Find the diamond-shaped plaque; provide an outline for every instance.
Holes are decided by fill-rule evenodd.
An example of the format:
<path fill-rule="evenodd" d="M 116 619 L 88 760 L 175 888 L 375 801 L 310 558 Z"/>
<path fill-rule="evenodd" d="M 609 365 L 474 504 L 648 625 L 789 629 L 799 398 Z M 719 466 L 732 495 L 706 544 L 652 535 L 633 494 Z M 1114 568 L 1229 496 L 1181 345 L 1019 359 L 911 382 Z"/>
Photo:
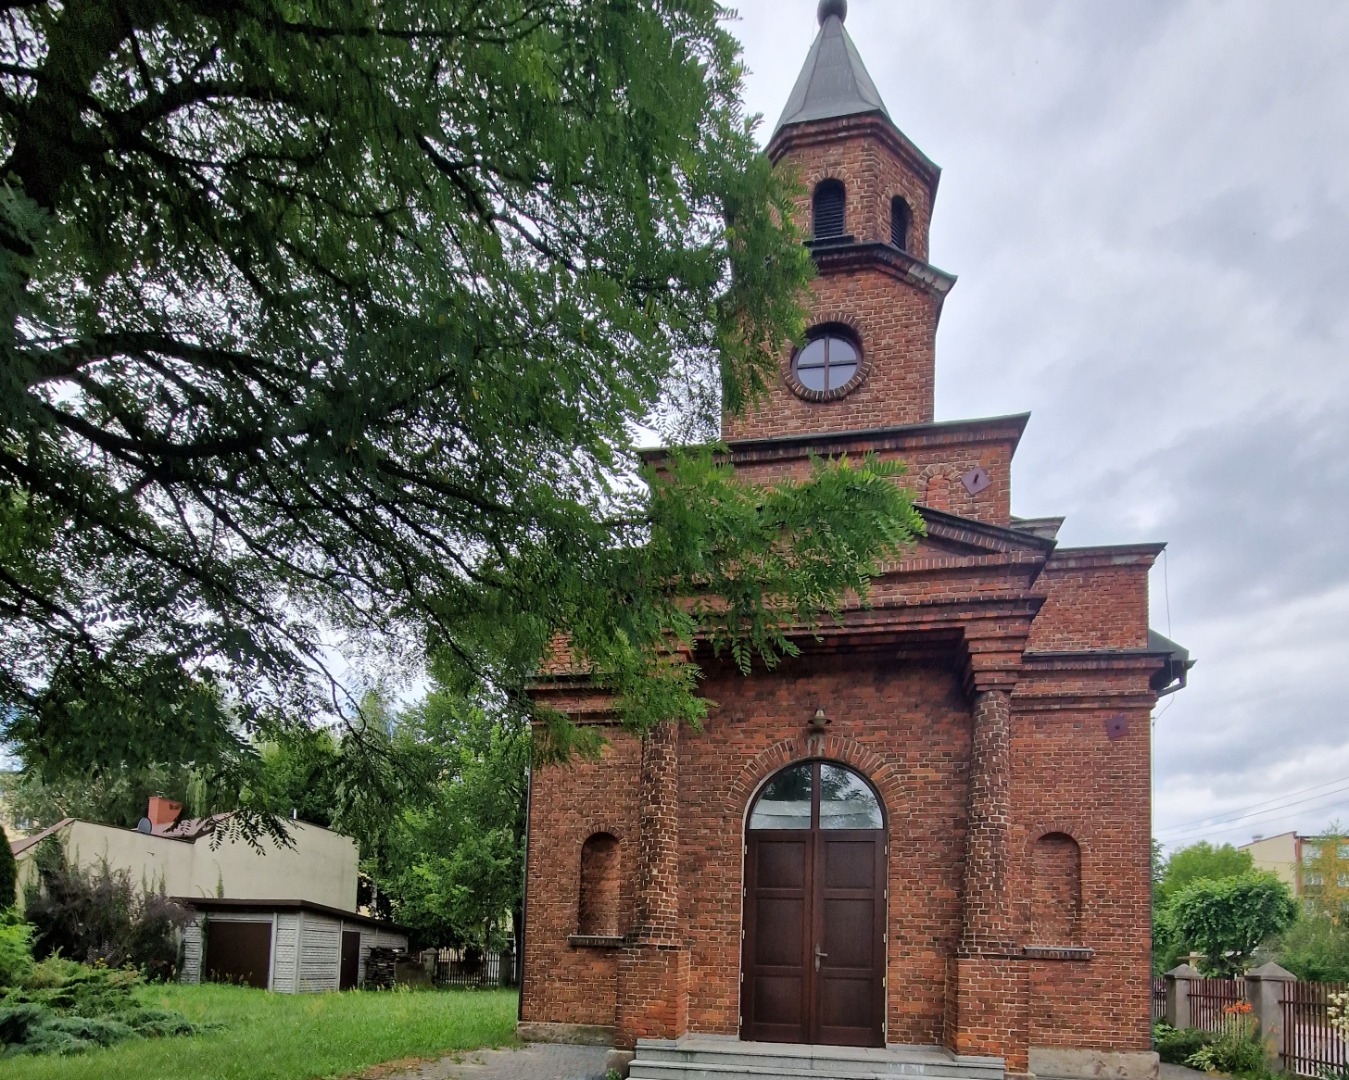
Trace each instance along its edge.
<path fill-rule="evenodd" d="M 1105 722 L 1105 729 L 1107 737 L 1112 741 L 1120 738 L 1128 733 L 1128 720 L 1123 714 L 1116 714 L 1107 718 Z"/>
<path fill-rule="evenodd" d="M 985 469 L 981 466 L 975 466 L 962 474 L 960 478 L 967 491 L 972 495 L 976 495 L 988 487 L 991 483 L 991 479 Z"/>

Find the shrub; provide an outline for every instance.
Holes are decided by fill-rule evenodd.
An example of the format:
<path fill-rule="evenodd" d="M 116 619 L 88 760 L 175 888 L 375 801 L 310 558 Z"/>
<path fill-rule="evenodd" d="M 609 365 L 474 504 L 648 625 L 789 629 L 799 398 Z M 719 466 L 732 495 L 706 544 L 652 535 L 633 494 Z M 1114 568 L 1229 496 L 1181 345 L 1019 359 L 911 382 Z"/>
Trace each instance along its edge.
<path fill-rule="evenodd" d="M 126 871 L 115 871 L 105 862 L 88 870 L 71 864 L 55 837 L 43 842 L 36 854 L 37 880 L 27 888 L 25 898 L 26 915 L 35 928 L 33 952 L 39 959 L 59 953 L 90 964 L 101 963 L 113 969 L 129 964 L 153 980 L 171 979 L 175 972 L 178 953 L 178 932 L 192 920 L 189 910 L 169 899 L 163 891 L 135 885 Z"/>
<path fill-rule="evenodd" d="M 33 965 L 31 946 L 32 927 L 11 910 L 0 913 L 0 988 L 17 985 L 29 974 Z"/>
<path fill-rule="evenodd" d="M 133 1038 L 191 1034 L 203 1029 L 175 1011 L 143 1007 L 132 992 L 144 982 L 134 970 L 93 967 L 54 957 L 34 965 L 25 983 L 0 997 L 0 1041 L 4 1046 L 4 1056 L 39 1054 L 71 1054 Z"/>
<path fill-rule="evenodd" d="M 1183 1065 L 1191 1056 L 1214 1040 L 1215 1036 L 1202 1030 L 1193 1028 L 1177 1029 L 1165 1023 L 1155 1023 L 1153 1029 L 1153 1045 L 1163 1063 Z"/>

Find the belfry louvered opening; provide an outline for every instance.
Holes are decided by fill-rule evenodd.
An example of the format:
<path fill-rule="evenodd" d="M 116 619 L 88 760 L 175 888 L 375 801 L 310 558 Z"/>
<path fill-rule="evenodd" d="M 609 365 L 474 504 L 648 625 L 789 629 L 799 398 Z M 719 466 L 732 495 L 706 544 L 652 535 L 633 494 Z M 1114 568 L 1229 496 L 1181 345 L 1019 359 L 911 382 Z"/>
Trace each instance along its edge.
<path fill-rule="evenodd" d="M 902 196 L 894 196 L 891 201 L 891 244 L 905 251 L 909 250 L 909 234 L 912 216 L 909 205 Z"/>
<path fill-rule="evenodd" d="M 845 231 L 845 188 L 839 180 L 829 179 L 818 184 L 814 191 L 812 203 L 812 232 L 815 239 L 820 239 L 843 236 Z"/>

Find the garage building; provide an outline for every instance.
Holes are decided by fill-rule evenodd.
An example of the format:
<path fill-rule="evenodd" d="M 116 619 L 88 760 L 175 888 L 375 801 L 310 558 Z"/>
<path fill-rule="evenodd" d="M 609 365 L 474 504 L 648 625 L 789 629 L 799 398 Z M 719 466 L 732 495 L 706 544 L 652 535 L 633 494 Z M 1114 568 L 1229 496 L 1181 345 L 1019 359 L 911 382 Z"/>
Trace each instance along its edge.
<path fill-rule="evenodd" d="M 352 989 L 363 984 L 371 948 L 408 949 L 407 929 L 367 916 L 301 900 L 243 900 L 204 898 L 175 898 L 197 914 L 184 932 L 180 983 L 229 982 L 287 993 Z"/>

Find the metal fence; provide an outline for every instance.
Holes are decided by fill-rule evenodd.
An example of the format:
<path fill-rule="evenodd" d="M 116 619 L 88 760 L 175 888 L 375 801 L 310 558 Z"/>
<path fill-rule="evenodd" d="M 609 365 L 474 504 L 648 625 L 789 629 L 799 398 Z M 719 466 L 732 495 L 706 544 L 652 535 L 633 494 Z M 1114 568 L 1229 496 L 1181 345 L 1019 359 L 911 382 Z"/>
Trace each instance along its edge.
<path fill-rule="evenodd" d="M 1344 1070 L 1349 1064 L 1349 1049 L 1344 1038 L 1329 1024 L 1329 995 L 1345 993 L 1346 983 L 1286 982 L 1281 1000 L 1284 1068 L 1290 1073 L 1312 1077 L 1321 1076 L 1323 1070 Z"/>
<path fill-rule="evenodd" d="M 1151 1015 L 1154 1023 L 1165 1020 L 1166 1014 L 1166 979 L 1161 976 L 1153 976 L 1151 982 L 1152 987 L 1151 1000 Z"/>
<path fill-rule="evenodd" d="M 1225 1007 L 1246 999 L 1245 979 L 1204 978 L 1189 982 L 1189 1011 L 1191 1027 L 1207 1031 L 1216 1032 L 1224 1029 Z"/>
<path fill-rule="evenodd" d="M 462 949 L 440 948 L 422 954 L 434 985 L 438 987 L 479 988 L 510 986 L 515 983 L 515 956 L 513 950 L 488 952 L 470 951 Z"/>

